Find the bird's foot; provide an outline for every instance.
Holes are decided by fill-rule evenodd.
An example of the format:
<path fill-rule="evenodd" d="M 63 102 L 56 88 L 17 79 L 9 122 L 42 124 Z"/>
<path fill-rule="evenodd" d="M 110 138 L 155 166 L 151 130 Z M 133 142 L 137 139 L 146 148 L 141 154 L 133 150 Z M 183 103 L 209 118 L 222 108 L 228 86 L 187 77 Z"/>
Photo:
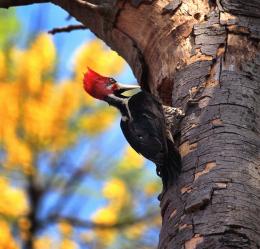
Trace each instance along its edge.
<path fill-rule="evenodd" d="M 163 109 L 165 116 L 166 120 L 168 117 L 171 121 L 172 118 L 177 119 L 179 119 L 185 116 L 185 113 L 183 109 L 175 107 L 167 106 L 163 105 Z"/>

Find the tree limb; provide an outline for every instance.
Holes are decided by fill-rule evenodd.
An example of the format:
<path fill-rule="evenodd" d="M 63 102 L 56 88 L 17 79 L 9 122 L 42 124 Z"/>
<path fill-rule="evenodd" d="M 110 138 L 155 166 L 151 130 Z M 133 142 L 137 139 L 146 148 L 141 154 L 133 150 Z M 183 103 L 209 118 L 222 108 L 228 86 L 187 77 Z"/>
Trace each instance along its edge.
<path fill-rule="evenodd" d="M 76 30 L 88 29 L 87 28 L 85 25 L 78 24 L 80 25 L 71 25 L 64 27 L 62 27 L 54 28 L 48 31 L 48 33 L 53 35 L 57 33 L 66 32 L 70 32 Z"/>
<path fill-rule="evenodd" d="M 11 7 L 27 5 L 41 3 L 46 3 L 51 1 L 47 0 L 1 0 L 0 3 L 0 8 L 7 8 Z"/>
<path fill-rule="evenodd" d="M 60 216 L 55 214 L 47 217 L 43 222 L 39 221 L 40 227 L 44 228 L 45 226 L 63 221 L 65 221 L 72 225 L 77 227 L 88 228 L 95 229 L 93 228 L 104 229 L 110 229 L 115 228 L 117 229 L 122 228 L 142 222 L 146 220 L 149 220 L 154 217 L 158 215 L 158 212 L 152 212 L 145 215 L 141 217 L 125 219 L 116 223 L 112 224 L 97 223 L 89 220 L 85 220 L 85 221 L 80 219 L 68 216 Z"/>

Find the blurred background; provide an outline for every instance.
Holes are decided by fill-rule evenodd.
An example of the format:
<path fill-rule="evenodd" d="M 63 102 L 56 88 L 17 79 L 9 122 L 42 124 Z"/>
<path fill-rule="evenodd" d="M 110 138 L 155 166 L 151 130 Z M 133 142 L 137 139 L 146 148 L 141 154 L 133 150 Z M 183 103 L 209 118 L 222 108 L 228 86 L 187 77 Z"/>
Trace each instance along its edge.
<path fill-rule="evenodd" d="M 0 190 L 0 249 L 97 249 L 102 248 L 125 249 L 139 248 L 144 249 L 157 248 L 158 239 L 161 222 L 157 197 L 161 189 L 161 182 L 156 176 L 154 165 L 145 160 L 129 147 L 122 134 L 119 125 L 120 119 L 116 110 L 104 103 L 99 102 L 86 95 L 82 87 L 82 78 L 87 66 L 102 74 L 113 77 L 123 83 L 135 83 L 136 81 L 129 67 L 122 58 L 108 48 L 88 30 L 82 30 L 52 35 L 47 34 L 47 30 L 78 23 L 66 13 L 52 4 L 42 4 L 5 10 L 0 10 Z"/>

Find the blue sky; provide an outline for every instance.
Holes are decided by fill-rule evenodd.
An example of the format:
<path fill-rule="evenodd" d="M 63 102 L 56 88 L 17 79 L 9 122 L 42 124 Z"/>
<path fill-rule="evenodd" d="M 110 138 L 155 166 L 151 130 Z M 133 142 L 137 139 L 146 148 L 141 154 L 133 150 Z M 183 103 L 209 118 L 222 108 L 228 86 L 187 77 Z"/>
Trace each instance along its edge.
<path fill-rule="evenodd" d="M 17 8 L 17 13 L 18 17 L 21 22 L 21 30 L 18 43 L 21 48 L 27 46 L 31 36 L 36 34 L 41 31 L 46 32 L 56 27 L 61 27 L 78 23 L 74 18 L 67 19 L 68 15 L 67 12 L 56 6 L 51 4 L 44 4 L 21 7 Z M 70 158 L 71 164 L 77 167 L 86 159 L 88 155 L 89 147 L 95 145 L 100 145 L 100 151 L 103 157 L 107 157 L 108 161 L 113 157 L 118 158 L 122 155 L 122 151 L 126 144 L 126 142 L 119 127 L 119 120 L 116 120 L 116 122 L 110 130 L 110 132 L 101 135 L 100 138 L 96 138 L 86 141 L 85 137 L 80 140 L 77 146 L 66 155 Z M 72 59 L 77 48 L 81 45 L 95 38 L 95 35 L 88 30 L 80 30 L 67 33 L 60 33 L 53 36 L 54 41 L 58 52 L 58 64 L 57 77 L 59 80 L 67 78 L 72 74 Z M 84 212 L 79 211 L 78 215 L 85 218 L 95 211 L 96 209 L 104 204 L 104 200 L 102 200 L 100 195 L 95 197 L 95 193 L 92 202 L 87 198 L 87 204 L 84 209 Z M 125 69 L 117 78 L 117 80 L 123 83 L 132 83 L 136 81 L 128 65 Z M 88 185 L 97 189 L 100 189 L 102 183 L 93 181 L 93 179 L 89 179 L 85 180 L 83 186 Z M 48 202 L 50 206 L 57 199 L 57 194 L 53 193 L 48 196 Z M 82 198 L 74 198 L 73 200 L 71 209 L 75 206 L 83 206 L 78 202 L 82 202 Z M 148 163 L 150 172 L 155 178 L 155 170 L 152 163 Z M 120 153 L 116 154 L 115 155 L 115 151 Z M 42 160 L 42 164 L 44 164 L 44 160 Z"/>
<path fill-rule="evenodd" d="M 79 181 L 81 186 L 76 192 L 74 188 L 69 195 L 71 198 L 69 203 L 62 212 L 59 204 L 58 211 L 65 215 L 72 216 L 85 220 L 89 220 L 94 212 L 105 204 L 106 200 L 102 197 L 102 187 L 104 183 L 103 176 L 108 178 L 113 170 L 113 166 L 116 165 L 115 161 L 121 158 L 127 143 L 119 127 L 120 118 L 117 118 L 115 122 L 109 130 L 97 137 L 88 137 L 82 136 L 74 147 L 63 153 L 60 160 L 66 162 L 62 167 L 58 175 L 62 180 L 66 179 L 73 174 L 73 170 L 87 163 L 92 164 L 95 169 L 98 167 L 100 176 L 94 171 Z M 29 6 L 15 8 L 21 27 L 17 41 L 18 46 L 22 48 L 27 47 L 32 38 L 40 32 L 46 32 L 56 27 L 61 27 L 78 23 L 73 17 L 68 20 L 68 14 L 60 8 L 51 4 L 37 4 Z M 80 30 L 67 33 L 60 33 L 52 36 L 57 49 L 58 54 L 57 59 L 58 59 L 57 80 L 69 78 L 72 73 L 73 68 L 72 63 L 75 52 L 79 46 L 97 37 L 88 30 Z M 43 200 L 39 214 L 40 218 L 44 219 L 46 213 L 53 209 L 58 199 L 58 204 L 62 203 L 59 198 L 61 191 L 55 186 L 51 189 Z M 48 186 L 45 181 L 49 179 L 53 173 L 50 163 L 48 152 L 39 155 L 37 165 L 42 174 L 39 174 L 39 183 Z M 141 190 L 135 197 L 135 213 L 142 214 L 147 211 L 146 207 L 150 207 L 150 203 L 159 210 L 157 199 L 145 200 Z M 153 163 L 146 161 L 145 173 L 140 180 L 137 176 L 138 183 L 135 189 L 141 189 L 145 183 L 158 180 Z M 135 83 L 136 81 L 129 66 L 125 66 L 125 70 L 115 79 L 123 83 Z M 50 225 L 43 233 L 56 234 L 56 228 Z M 91 160 L 93 156 L 91 154 L 93 146 L 95 148 L 94 163 Z M 156 234 L 151 242 L 156 243 Z M 44 179 L 41 183 L 41 177 Z M 117 177 L 117 173 L 113 174 Z M 82 82 L 77 83 L 82 84 Z"/>
<path fill-rule="evenodd" d="M 27 46 L 31 38 L 39 32 L 46 32 L 56 27 L 61 27 L 78 23 L 73 17 L 68 20 L 68 13 L 58 7 L 49 3 L 45 4 L 38 4 L 16 8 L 17 15 L 21 23 L 21 31 L 19 37 L 18 45 L 23 48 Z M 126 142 L 119 127 L 119 121 L 118 119 L 109 132 L 103 134 L 98 138 L 94 138 L 91 140 L 81 139 L 76 147 L 67 154 L 68 158 L 71 158 L 71 163 L 74 167 L 78 167 L 88 156 L 89 147 L 98 144 L 103 157 L 107 156 L 110 160 L 112 156 L 119 158 L 122 154 L 122 150 L 125 146 Z M 73 57 L 77 48 L 81 45 L 95 38 L 95 35 L 88 30 L 80 30 L 67 33 L 60 33 L 53 36 L 54 41 L 58 52 L 58 65 L 57 76 L 58 80 L 68 78 L 72 72 L 72 65 Z M 132 83 L 136 81 L 128 65 L 126 66 L 124 71 L 117 78 L 118 81 L 125 83 Z M 84 210 L 84 216 L 91 213 L 104 203 L 101 198 L 94 201 L 88 201 L 87 209 Z M 100 189 L 100 184 L 88 178 L 88 183 L 93 187 Z M 57 194 L 53 193 L 48 197 L 49 204 L 56 200 Z M 78 205 L 77 201 L 82 201 L 82 199 L 74 199 L 74 204 Z M 41 163 L 41 168 L 44 169 L 44 159 Z M 120 153 L 117 154 L 113 153 L 116 151 Z"/>
<path fill-rule="evenodd" d="M 21 47 L 24 47 L 27 43 L 32 34 L 37 32 L 42 31 L 46 32 L 56 27 L 62 27 L 66 26 L 70 24 L 77 24 L 78 22 L 73 18 L 68 19 L 68 13 L 62 9 L 50 3 L 44 4 L 36 4 L 28 6 L 22 7 L 17 8 L 17 12 L 18 16 L 21 21 L 22 25 L 22 31 L 19 37 L 19 43 Z M 72 58 L 75 52 L 76 48 L 82 44 L 95 38 L 95 35 L 88 30 L 80 30 L 67 33 L 60 33 L 53 36 L 58 52 L 59 66 L 57 74 L 58 79 L 63 79 L 67 77 L 71 74 L 72 64 Z M 129 66 L 126 66 L 125 70 L 116 79 L 121 82 L 130 83 L 136 82 L 136 81 Z"/>
<path fill-rule="evenodd" d="M 74 17 L 68 20 L 68 13 L 62 9 L 50 3 L 45 4 L 36 4 L 17 8 L 17 15 L 21 23 L 21 30 L 18 43 L 20 47 L 28 46 L 28 43 L 31 37 L 39 32 L 46 32 L 56 27 L 63 27 L 72 24 L 78 24 Z M 58 80 L 68 78 L 71 74 L 74 66 L 72 65 L 75 52 L 79 46 L 97 37 L 94 34 L 88 30 L 79 30 L 68 33 L 59 33 L 53 36 L 54 41 L 58 52 L 58 63 L 57 76 Z M 123 148 L 122 144 L 125 144 L 125 140 L 119 127 L 119 120 L 117 120 L 110 133 L 104 134 L 101 138 L 96 140 L 102 141 L 102 148 L 109 155 L 111 148 L 110 144 L 114 141 L 119 150 Z M 136 81 L 129 66 L 127 64 L 124 70 L 116 79 L 123 83 L 132 83 Z M 84 159 L 86 152 L 79 150 L 74 152 L 78 158 L 80 157 Z M 84 151 L 88 151 L 86 147 Z M 80 146 L 82 146 L 83 141 Z M 87 148 L 87 144 L 85 143 Z"/>

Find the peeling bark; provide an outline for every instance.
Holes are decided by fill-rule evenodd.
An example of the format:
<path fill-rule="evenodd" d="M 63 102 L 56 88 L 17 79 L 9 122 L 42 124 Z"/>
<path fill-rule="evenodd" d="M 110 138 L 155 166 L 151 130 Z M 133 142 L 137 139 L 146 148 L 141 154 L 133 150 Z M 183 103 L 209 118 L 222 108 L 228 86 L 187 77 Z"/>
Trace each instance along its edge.
<path fill-rule="evenodd" d="M 85 4 L 83 0 L 52 0 L 53 3 L 60 6 L 85 25 L 127 60 L 142 87 L 160 97 L 164 103 L 171 103 L 176 107 L 185 107 L 191 92 L 200 102 L 189 107 L 180 127 L 180 131 L 175 139 L 178 143 L 183 160 L 183 171 L 177 183 L 166 194 L 161 202 L 162 226 L 159 245 L 159 249 L 166 249 L 245 248 L 260 249 L 260 140 L 260 47 L 259 43 L 260 33 L 260 6 L 258 0 L 249 1 L 243 0 L 192 0 L 123 1 L 90 1 L 99 8 L 91 8 Z M 8 7 L 13 1 L 4 0 L 4 4 L 0 3 L 0 7 Z"/>
<path fill-rule="evenodd" d="M 160 238 L 159 248 L 260 248 L 260 220 L 258 214 L 260 210 L 260 155 L 259 151 L 260 145 L 259 135 L 260 123 L 260 80 L 259 76 L 260 66 L 259 28 L 255 24 L 259 23 L 259 19 L 253 14 L 249 16 L 248 11 L 257 11 L 253 8 L 243 10 L 241 4 L 239 8 L 231 1 L 221 1 L 224 6 L 221 10 L 217 5 L 211 9 L 202 22 L 194 25 L 192 49 L 195 53 L 190 58 L 192 62 L 176 72 L 174 78 L 173 105 L 182 105 L 189 89 L 193 90 L 200 98 L 200 103 L 189 111 L 182 124 L 182 133 L 180 143 L 180 150 L 183 157 L 183 173 L 179 181 L 161 204 L 164 218 Z M 175 215 L 171 216 L 171 211 L 175 209 Z"/>

